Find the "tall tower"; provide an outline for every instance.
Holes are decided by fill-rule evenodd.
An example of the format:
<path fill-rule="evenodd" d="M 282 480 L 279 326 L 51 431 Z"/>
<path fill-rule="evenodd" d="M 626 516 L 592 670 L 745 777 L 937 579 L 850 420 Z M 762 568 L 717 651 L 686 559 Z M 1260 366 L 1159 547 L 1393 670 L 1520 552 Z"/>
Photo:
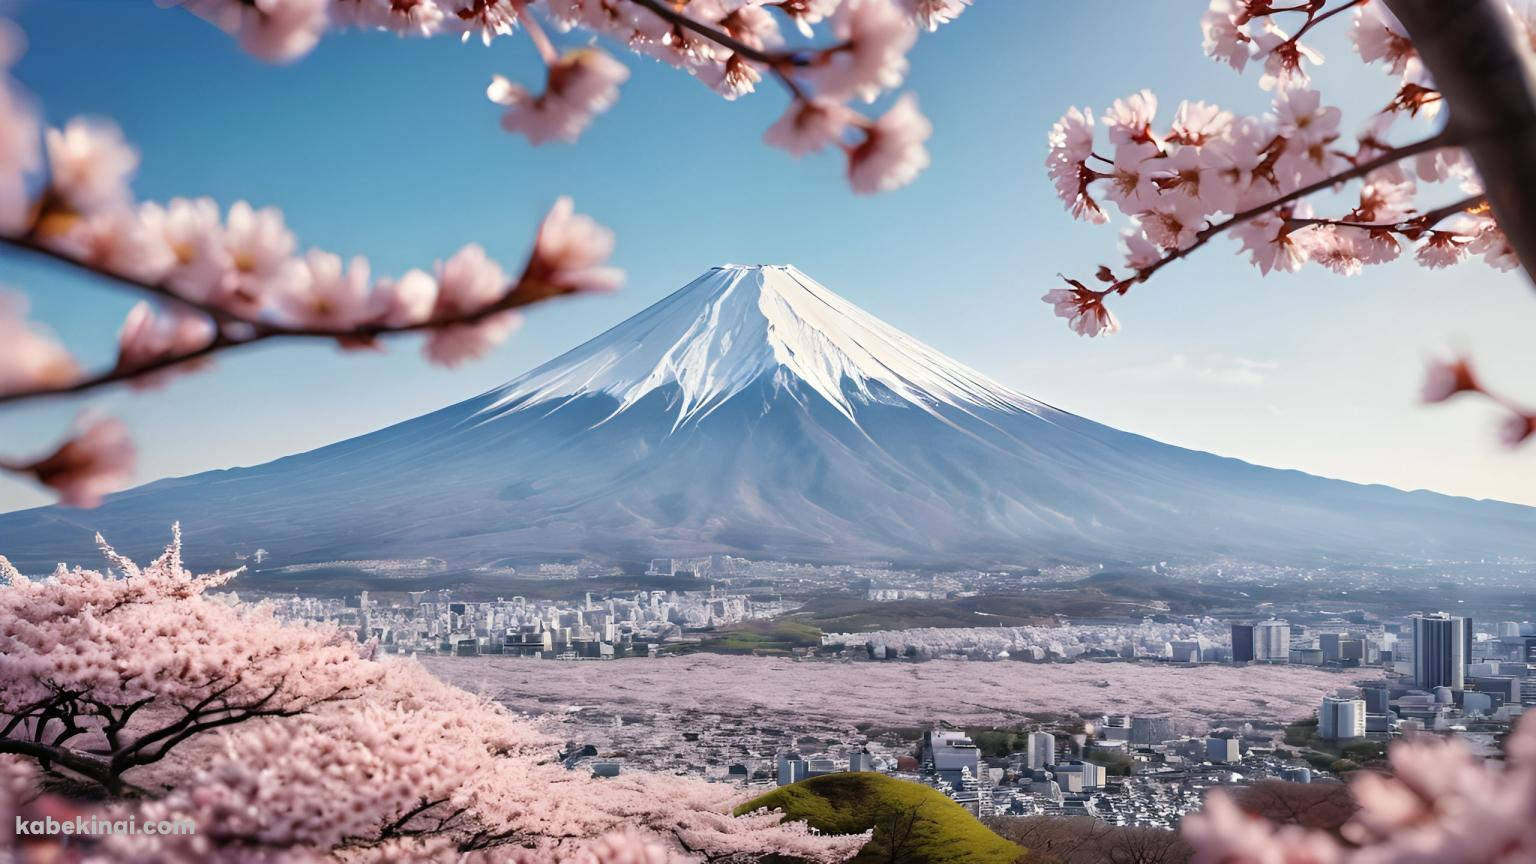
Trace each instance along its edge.
<path fill-rule="evenodd" d="M 1470 641 L 1469 619 L 1444 613 L 1412 616 L 1414 686 L 1419 689 L 1428 690 L 1442 686 L 1461 691 L 1465 684 L 1465 669 Z"/>

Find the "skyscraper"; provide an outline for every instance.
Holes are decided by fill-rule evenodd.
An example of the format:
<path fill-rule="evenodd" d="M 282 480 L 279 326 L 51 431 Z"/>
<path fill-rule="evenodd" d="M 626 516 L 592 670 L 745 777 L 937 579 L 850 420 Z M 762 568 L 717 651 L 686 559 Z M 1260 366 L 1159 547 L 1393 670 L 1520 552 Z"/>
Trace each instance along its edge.
<path fill-rule="evenodd" d="M 1432 615 L 1414 615 L 1410 620 L 1412 625 L 1414 684 L 1418 689 L 1427 690 L 1442 686 L 1457 690 L 1464 690 L 1466 665 L 1470 639 L 1470 619 L 1439 613 Z"/>
<path fill-rule="evenodd" d="M 1255 628 L 1254 624 L 1233 623 L 1231 627 L 1232 655 L 1232 662 L 1237 663 L 1252 662 L 1255 658 Z"/>
<path fill-rule="evenodd" d="M 1288 662 L 1290 653 L 1290 627 L 1287 621 L 1271 619 L 1254 625 L 1255 659 L 1261 661 Z"/>

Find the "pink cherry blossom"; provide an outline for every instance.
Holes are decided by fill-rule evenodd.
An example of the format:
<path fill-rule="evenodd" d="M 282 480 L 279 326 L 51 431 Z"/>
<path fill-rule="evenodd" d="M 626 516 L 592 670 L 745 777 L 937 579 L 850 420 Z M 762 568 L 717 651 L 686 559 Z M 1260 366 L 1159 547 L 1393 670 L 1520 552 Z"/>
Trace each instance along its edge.
<path fill-rule="evenodd" d="M 345 264 L 339 256 L 320 250 L 310 250 L 305 257 L 303 269 L 296 271 L 294 278 L 280 287 L 276 295 L 277 304 L 288 321 L 299 326 L 325 330 L 345 330 L 353 327 L 366 318 L 369 295 L 370 266 L 365 258 L 357 255 Z"/>
<path fill-rule="evenodd" d="M 159 0 L 164 6 L 174 2 L 237 38 L 242 49 L 260 59 L 275 63 L 291 62 L 310 52 L 316 45 L 329 25 L 330 0 Z"/>
<path fill-rule="evenodd" d="M 77 507 L 96 507 L 104 496 L 121 488 L 132 478 L 135 460 L 135 449 L 124 424 L 115 418 L 81 418 L 74 435 L 50 455 L 20 467 L 40 483 L 53 489 L 65 505 Z"/>
<path fill-rule="evenodd" d="M 575 212 L 572 200 L 562 196 L 554 205 L 541 224 L 532 253 L 517 290 L 540 296 L 578 292 L 603 292 L 617 289 L 623 282 L 623 272 L 615 268 L 603 266 L 611 256 L 614 245 L 614 233 L 589 217 Z"/>
<path fill-rule="evenodd" d="M 146 226 L 136 210 L 122 205 L 94 211 L 84 216 L 55 218 L 44 221 L 38 232 L 44 245 L 96 269 L 132 280 L 153 284 L 164 278 L 175 262 L 174 255 L 163 237 Z"/>
<path fill-rule="evenodd" d="M 856 193 L 871 194 L 892 190 L 910 184 L 930 163 L 931 159 L 924 144 L 932 133 L 932 125 L 919 111 L 916 98 L 910 94 L 904 94 L 873 125 L 865 130 L 865 141 L 849 149 L 848 173 L 851 186 Z"/>
<path fill-rule="evenodd" d="M 445 13 L 435 0 L 336 0 L 332 8 L 334 23 L 338 25 L 348 25 L 364 29 L 377 29 L 390 31 L 402 36 L 430 37 L 443 29 Z"/>
<path fill-rule="evenodd" d="M 1111 334 L 1119 330 L 1119 324 L 1113 313 L 1104 306 L 1103 295 L 1068 280 L 1071 288 L 1050 290 L 1041 298 L 1045 303 L 1052 304 L 1056 316 L 1067 319 L 1072 330 L 1082 336 L 1094 337 L 1102 333 Z"/>
<path fill-rule="evenodd" d="M 139 218 L 145 229 L 159 236 L 171 253 L 173 261 L 162 279 L 168 288 L 186 298 L 208 298 L 235 266 L 224 244 L 222 219 L 218 204 L 209 198 L 189 199 L 175 198 L 163 205 L 153 201 L 140 205 Z"/>
<path fill-rule="evenodd" d="M 1204 40 L 1202 46 L 1208 57 L 1227 64 L 1239 73 L 1243 70 L 1251 54 L 1251 41 L 1245 27 L 1239 22 L 1231 0 L 1212 0 L 1209 8 L 1200 21 Z"/>
<path fill-rule="evenodd" d="M 823 55 L 806 70 L 806 75 L 815 85 L 820 96 L 841 101 L 858 95 L 870 102 L 883 90 L 900 86 L 908 68 L 906 53 L 917 39 L 917 30 L 891 0 L 844 0 L 830 19 L 832 33 L 838 44 Z"/>
<path fill-rule="evenodd" d="M 1252 37 L 1256 50 L 1256 56 L 1264 61 L 1264 74 L 1259 81 L 1260 87 L 1266 90 L 1306 87 L 1310 84 L 1310 78 L 1302 63 L 1321 65 L 1324 61 L 1323 55 L 1309 46 L 1289 36 L 1273 22 L 1273 18 L 1265 17 L 1263 27 Z"/>
<path fill-rule="evenodd" d="M 1233 122 L 1233 115 L 1215 105 L 1201 101 L 1193 102 L 1187 100 L 1179 102 L 1167 141 L 1183 145 L 1201 145 L 1224 136 Z"/>
<path fill-rule="evenodd" d="M 780 5 L 781 10 L 792 20 L 803 35 L 808 39 L 814 35 L 813 27 L 832 15 L 843 0 L 785 0 Z"/>
<path fill-rule="evenodd" d="M 1102 119 L 1112 143 L 1117 145 L 1147 143 L 1156 146 L 1161 146 L 1151 128 L 1157 110 L 1157 98 L 1151 91 L 1145 89 L 1124 98 L 1117 99 L 1103 115 Z"/>
<path fill-rule="evenodd" d="M 1401 24 L 1381 0 L 1374 0 L 1358 7 L 1353 17 L 1350 35 L 1355 49 L 1365 63 L 1384 62 L 1390 74 L 1402 76 L 1416 56 L 1416 52 Z"/>
<path fill-rule="evenodd" d="M 1274 113 L 1277 120 L 1277 132 L 1288 139 L 1288 147 L 1294 149 L 1331 142 L 1338 137 L 1338 129 L 1342 113 L 1337 107 L 1321 105 L 1321 95 L 1317 90 L 1301 89 L 1289 89 L 1278 92 L 1274 101 Z"/>
<path fill-rule="evenodd" d="M 1252 262 L 1264 276 L 1272 271 L 1283 272 L 1296 272 L 1308 259 L 1308 250 L 1286 227 L 1285 215 L 1270 212 L 1248 220 L 1232 229 L 1234 236 L 1242 242 L 1242 251 L 1248 252 Z M 1304 211 L 1298 208 L 1294 215 L 1303 215 Z"/>
<path fill-rule="evenodd" d="M 428 334 L 424 347 L 424 354 L 431 362 L 450 368 L 483 356 L 493 348 L 506 340 L 522 323 L 522 316 L 514 311 L 505 311 L 486 316 L 473 323 L 455 324 L 433 328 Z"/>
<path fill-rule="evenodd" d="M 1168 251 L 1189 248 L 1198 238 L 1198 233 L 1208 224 L 1203 206 L 1196 200 L 1170 195 L 1160 196 L 1154 206 L 1137 214 L 1137 219 L 1143 230 L 1152 241 Z"/>
<path fill-rule="evenodd" d="M 798 158 L 841 141 L 855 114 L 840 102 L 814 98 L 809 100 L 793 100 L 780 119 L 765 132 L 764 141 L 770 145 L 784 150 Z"/>
<path fill-rule="evenodd" d="M 1536 416 L 1521 414 L 1511 414 L 1502 421 L 1500 428 L 1500 439 L 1507 447 L 1515 447 L 1530 439 L 1536 432 Z"/>
<path fill-rule="evenodd" d="M 1472 372 L 1470 365 L 1464 357 L 1452 359 L 1435 359 L 1428 364 L 1420 398 L 1426 403 L 1436 403 L 1444 401 L 1452 396 L 1462 392 L 1474 392 L 1481 389 Z"/>
<path fill-rule="evenodd" d="M 489 100 L 506 107 L 501 124 L 506 131 L 524 135 L 535 145 L 555 140 L 575 142 L 597 115 L 609 109 L 618 99 L 618 87 L 629 75 L 628 69 L 605 53 L 595 49 L 584 49 L 568 53 L 549 66 L 546 91 L 538 96 L 500 76 L 495 76 L 487 91 Z"/>
<path fill-rule="evenodd" d="M 1166 170 L 1169 163 L 1157 147 L 1148 143 L 1128 143 L 1116 146 L 1104 197 L 1120 206 L 1122 211 L 1139 212 L 1155 206 L 1159 193 L 1156 179 L 1160 173 Z"/>
<path fill-rule="evenodd" d="M 1433 230 L 1428 233 L 1416 251 L 1415 258 L 1422 265 L 1428 268 L 1435 269 L 1452 266 L 1462 261 L 1470 250 L 1471 241 L 1467 237 L 1451 231 Z"/>
<path fill-rule="evenodd" d="M 514 32 L 517 22 L 517 11 L 513 0 L 443 0 L 442 4 L 451 27 L 462 34 L 462 41 L 466 42 L 478 31 L 483 45 L 489 46 L 496 36 L 509 36 Z"/>
<path fill-rule="evenodd" d="M 1470 253 L 1482 255 L 1486 263 L 1498 270 L 1509 271 L 1519 268 L 1521 264 L 1517 254 L 1506 236 L 1493 219 L 1483 218 L 1478 221 L 1468 248 Z"/>
<path fill-rule="evenodd" d="M 446 262 L 439 262 L 436 269 L 438 289 L 433 317 L 444 318 L 460 316 L 480 311 L 501 299 L 509 291 L 508 279 L 500 264 L 488 257 L 482 247 L 477 244 L 468 244 Z"/>
<path fill-rule="evenodd" d="M 169 357 L 178 357 L 204 348 L 216 336 L 213 324 L 206 316 L 174 303 L 158 312 L 149 302 L 141 301 L 130 310 L 119 332 L 117 368 L 122 369 L 136 369 Z M 170 378 L 167 373 L 130 378 L 129 385 L 139 389 L 153 388 L 163 384 Z M 189 363 L 176 366 L 176 371 L 189 371 Z"/>
<path fill-rule="evenodd" d="M 1054 124 L 1048 134 L 1048 142 L 1050 149 L 1048 164 L 1082 163 L 1091 156 L 1094 145 L 1094 118 L 1091 110 L 1072 107 Z"/>
<path fill-rule="evenodd" d="M 370 296 L 368 306 L 368 318 L 371 322 L 394 327 L 403 327 L 423 323 L 429 319 L 436 302 L 438 285 L 432 276 L 418 269 L 412 269 L 397 279 L 380 279 Z"/>
<path fill-rule="evenodd" d="M 958 17 L 973 0 L 902 0 L 903 6 L 916 22 L 930 32 L 936 31 L 941 24 L 949 23 Z"/>
<path fill-rule="evenodd" d="M 1162 259 L 1163 254 L 1159 247 L 1148 238 L 1145 233 L 1139 230 L 1123 232 L 1122 237 L 1126 250 L 1126 264 L 1131 268 L 1138 271 L 1142 270 L 1155 264 Z"/>
<path fill-rule="evenodd" d="M 244 317 L 254 317 L 264 308 L 271 294 L 289 280 L 303 278 L 302 263 L 292 257 L 296 243 L 295 237 L 285 224 L 281 211 L 270 207 L 257 210 L 242 200 L 230 207 L 224 228 L 219 237 L 231 267 L 217 283 L 206 286 L 207 293 L 186 295 L 189 299 L 217 306 Z"/>
<path fill-rule="evenodd" d="M 138 152 L 124 140 L 117 126 L 109 122 L 76 118 L 68 122 L 63 129 L 49 129 L 46 134 L 46 145 L 52 191 L 77 213 L 87 214 L 105 208 L 127 204 L 131 198 L 129 183 L 139 164 Z"/>
<path fill-rule="evenodd" d="M 0 394 L 28 391 L 41 387 L 55 387 L 67 385 L 79 377 L 79 368 L 69 351 L 49 335 L 30 324 L 27 319 L 27 303 L 20 295 L 0 292 L 0 344 L 6 347 L 0 354 Z"/>

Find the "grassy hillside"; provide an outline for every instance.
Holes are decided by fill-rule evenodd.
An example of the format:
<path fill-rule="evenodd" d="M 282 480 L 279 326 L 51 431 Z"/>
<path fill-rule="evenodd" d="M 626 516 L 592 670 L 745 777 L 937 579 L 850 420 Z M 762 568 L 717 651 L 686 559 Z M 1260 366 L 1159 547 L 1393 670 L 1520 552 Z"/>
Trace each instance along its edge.
<path fill-rule="evenodd" d="M 764 808 L 783 810 L 790 819 L 803 820 L 823 832 L 844 835 L 874 829 L 874 836 L 853 862 L 857 864 L 897 861 L 901 864 L 1011 864 L 1024 856 L 1026 849 L 993 833 L 966 810 L 927 786 L 893 779 L 873 772 L 831 774 L 803 781 L 757 797 L 738 808 L 738 813 Z"/>
<path fill-rule="evenodd" d="M 814 626 L 797 620 L 781 618 L 777 619 L 755 619 L 726 625 L 704 634 L 701 642 L 669 646 L 667 650 L 682 653 L 699 652 L 726 654 L 789 655 L 796 648 L 817 647 L 821 642 L 821 631 Z"/>

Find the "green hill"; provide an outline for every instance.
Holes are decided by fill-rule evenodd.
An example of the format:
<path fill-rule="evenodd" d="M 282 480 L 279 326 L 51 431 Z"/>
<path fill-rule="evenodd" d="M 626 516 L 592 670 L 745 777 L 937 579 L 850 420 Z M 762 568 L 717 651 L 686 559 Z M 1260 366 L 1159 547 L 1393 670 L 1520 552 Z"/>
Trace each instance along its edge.
<path fill-rule="evenodd" d="M 783 810 L 789 819 L 803 820 L 824 833 L 849 834 L 875 829 L 873 838 L 853 860 L 857 864 L 896 862 L 900 864 L 1012 864 L 1025 854 L 1026 849 L 993 833 L 962 807 L 928 786 L 889 778 L 876 772 L 829 774 L 776 789 L 737 807 L 738 814 L 764 808 Z"/>

